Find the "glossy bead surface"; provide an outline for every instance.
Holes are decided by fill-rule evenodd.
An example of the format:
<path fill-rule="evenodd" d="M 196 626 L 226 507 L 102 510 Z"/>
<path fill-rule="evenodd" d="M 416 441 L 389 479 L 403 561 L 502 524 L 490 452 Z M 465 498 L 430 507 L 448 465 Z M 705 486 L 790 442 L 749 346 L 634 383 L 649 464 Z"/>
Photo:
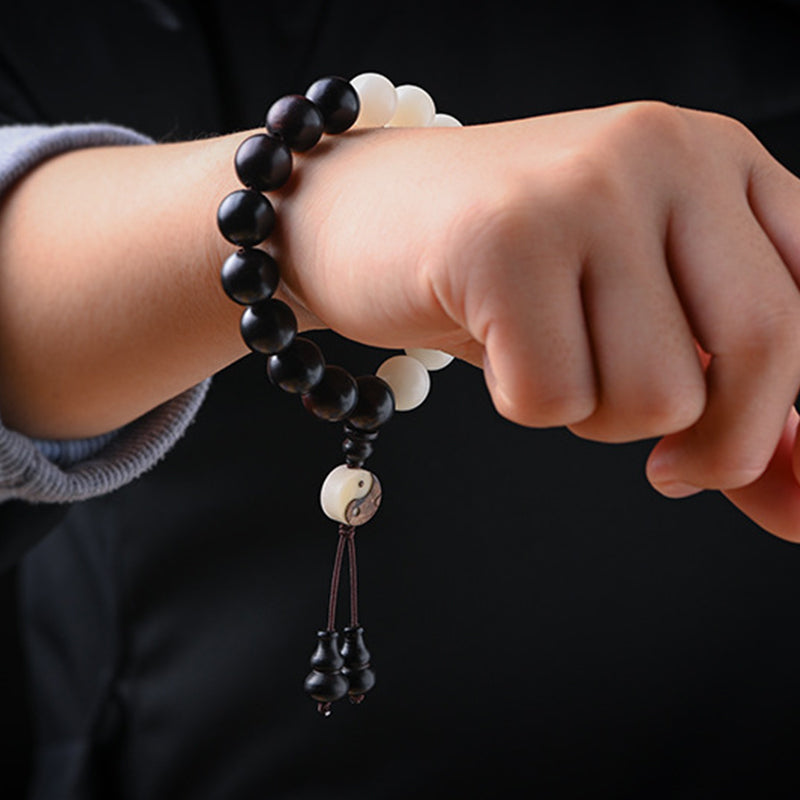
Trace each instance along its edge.
<path fill-rule="evenodd" d="M 371 656 L 364 642 L 364 631 L 361 626 L 353 627 L 349 626 L 344 629 L 344 640 L 341 653 L 344 661 L 342 672 L 346 677 L 349 683 L 348 694 L 353 695 L 362 695 L 374 687 L 375 683 L 375 675 L 370 666 Z"/>
<path fill-rule="evenodd" d="M 406 348 L 405 352 L 409 356 L 419 361 L 429 371 L 435 371 L 443 368 L 447 366 L 453 361 L 454 357 L 446 352 L 439 350 L 424 348 Z"/>
<path fill-rule="evenodd" d="M 425 127 L 430 125 L 433 121 L 435 113 L 434 101 L 428 93 L 420 87 L 412 85 L 403 85 L 396 88 L 397 104 L 394 114 L 387 124 L 387 127 Z"/>
<path fill-rule="evenodd" d="M 251 247 L 260 243 L 272 232 L 275 221 L 275 212 L 269 200 L 257 191 L 249 189 L 233 191 L 223 199 L 218 209 L 217 218 L 219 230 L 227 240 L 242 247 Z"/>
<path fill-rule="evenodd" d="M 234 159 L 235 168 L 239 178 L 244 185 L 261 191 L 275 190 L 284 185 L 290 176 L 293 162 L 290 149 L 283 141 L 267 134 L 255 134 L 244 140 L 237 149 Z"/>
<path fill-rule="evenodd" d="M 316 417 L 331 422 L 341 421 L 349 416 L 355 408 L 358 396 L 356 380 L 346 370 L 340 367 L 331 365 L 326 367 L 322 380 L 309 392 L 302 395 L 302 401 L 305 408 Z"/>
<path fill-rule="evenodd" d="M 226 259 L 221 269 L 221 280 L 224 291 L 234 301 L 241 304 L 248 305 L 269 299 L 277 288 L 279 281 L 279 269 L 274 259 L 265 251 L 257 249 L 244 249 L 233 253 Z"/>
<path fill-rule="evenodd" d="M 373 442 L 379 437 L 379 431 L 377 430 L 369 431 L 357 428 L 348 420 L 344 424 L 343 428 L 346 436 L 353 438 L 357 438 L 364 441 Z"/>
<path fill-rule="evenodd" d="M 310 149 L 318 142 L 323 132 L 324 123 L 322 114 L 313 102 L 301 95 L 294 94 L 284 96 L 276 101 L 267 112 L 266 123 L 267 130 L 284 141 L 288 147 L 295 151 L 302 152 Z"/>
<path fill-rule="evenodd" d="M 377 476 L 365 469 L 352 468 L 347 465 L 338 465 L 327 475 L 320 491 L 320 503 L 323 511 L 328 518 L 341 523 L 356 526 L 366 523 L 376 514 L 382 498 L 382 489 Z"/>
<path fill-rule="evenodd" d="M 345 455 L 347 465 L 351 467 L 362 467 L 364 463 L 372 454 L 374 449 L 372 443 L 365 441 L 348 437 L 343 441 L 342 448 Z"/>
<path fill-rule="evenodd" d="M 364 666 L 370 663 L 371 655 L 366 646 L 364 640 L 364 629 L 360 626 L 346 626 L 343 632 L 343 642 L 341 650 L 342 666 L 349 668 L 354 668 Z"/>
<path fill-rule="evenodd" d="M 304 683 L 304 690 L 311 697 L 321 703 L 330 703 L 340 699 L 347 694 L 349 687 L 348 679 L 340 672 L 343 661 L 338 649 L 338 634 L 334 631 L 319 631 L 318 636 L 318 643 L 311 659 L 312 670 L 307 676 Z"/>
<path fill-rule="evenodd" d="M 359 95 L 360 111 L 355 123 L 355 127 L 380 127 L 386 124 L 394 115 L 397 104 L 397 98 L 394 85 L 389 79 L 378 73 L 371 72 L 360 74 L 352 79 L 350 83 Z"/>
<path fill-rule="evenodd" d="M 364 431 L 353 426 L 349 420 L 344 425 L 345 438 L 342 444 L 342 449 L 345 455 L 346 464 L 351 467 L 356 467 L 361 468 L 366 460 L 370 457 L 373 451 L 374 443 L 378 436 L 378 431 Z"/>
<path fill-rule="evenodd" d="M 251 350 L 271 355 L 280 352 L 289 346 L 295 338 L 297 331 L 297 321 L 291 308 L 284 302 L 275 299 L 272 299 L 247 307 L 241 317 L 240 328 L 243 339 Z"/>
<path fill-rule="evenodd" d="M 371 375 L 357 377 L 358 401 L 354 410 L 347 420 L 356 428 L 369 431 L 377 429 L 388 421 L 394 413 L 394 397 L 388 384 L 379 377 Z"/>
<path fill-rule="evenodd" d="M 463 125 L 459 120 L 450 114 L 442 113 L 436 113 L 430 127 L 462 127 Z"/>
<path fill-rule="evenodd" d="M 417 407 L 424 401 L 430 391 L 430 377 L 426 368 L 416 359 L 403 355 L 398 355 L 390 358 L 382 364 L 376 372 L 377 376 L 386 381 L 392 390 L 395 400 L 395 407 L 397 411 L 406 411 Z"/>
<path fill-rule="evenodd" d="M 345 696 L 349 689 L 349 683 L 346 677 L 340 673 L 326 673 L 313 669 L 307 676 L 304 683 L 304 691 L 313 699 L 322 703 L 334 702 Z"/>
<path fill-rule="evenodd" d="M 350 128 L 358 116 L 360 105 L 357 92 L 348 81 L 339 77 L 331 76 L 317 80 L 308 88 L 306 95 L 321 111 L 324 122 L 324 132 L 331 134 L 341 133 Z"/>
<path fill-rule="evenodd" d="M 293 393 L 304 393 L 309 391 L 321 381 L 324 373 L 325 362 L 320 348 L 312 341 L 303 337 L 296 337 L 289 347 L 279 353 L 270 356 L 267 361 L 267 372 L 271 381 L 285 391 Z"/>
<path fill-rule="evenodd" d="M 317 645 L 310 659 L 310 666 L 315 669 L 325 672 L 329 672 L 339 670 L 344 666 L 345 661 L 338 644 L 338 632 L 324 630 L 317 633 Z"/>

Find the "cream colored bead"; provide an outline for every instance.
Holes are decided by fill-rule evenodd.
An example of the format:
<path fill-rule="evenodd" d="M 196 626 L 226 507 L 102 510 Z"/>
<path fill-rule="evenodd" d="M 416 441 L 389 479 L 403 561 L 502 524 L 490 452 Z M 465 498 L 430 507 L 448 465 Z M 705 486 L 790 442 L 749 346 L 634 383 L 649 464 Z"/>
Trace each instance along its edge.
<path fill-rule="evenodd" d="M 344 524 L 356 526 L 363 524 L 371 519 L 377 511 L 381 500 L 381 486 L 376 475 L 364 469 L 352 468 L 344 464 L 336 467 L 330 472 L 323 483 L 320 494 L 320 500 L 323 511 L 329 518 Z"/>
<path fill-rule="evenodd" d="M 396 88 L 397 106 L 394 114 L 387 124 L 387 127 L 426 127 L 432 123 L 435 115 L 435 107 L 434 102 L 430 95 L 420 87 L 412 85 L 403 85 Z"/>
<path fill-rule="evenodd" d="M 421 362 L 428 371 L 435 371 L 443 368 L 449 365 L 453 360 L 453 356 L 443 351 L 439 350 L 423 348 L 406 348 L 405 352 L 409 356 Z"/>
<path fill-rule="evenodd" d="M 407 355 L 398 355 L 388 359 L 376 370 L 376 375 L 388 383 L 394 395 L 395 401 L 395 410 L 400 411 L 407 411 L 417 407 L 424 401 L 430 391 L 430 377 L 428 371 L 420 361 Z"/>
<path fill-rule="evenodd" d="M 464 125 L 459 120 L 451 115 L 444 113 L 436 113 L 430 127 L 461 127 Z"/>
<path fill-rule="evenodd" d="M 361 128 L 370 127 L 383 127 L 393 116 L 397 106 L 397 96 L 395 88 L 391 81 L 383 75 L 372 72 L 367 72 L 354 77 L 350 82 L 359 96 L 360 106 L 359 114 L 353 127 Z"/>

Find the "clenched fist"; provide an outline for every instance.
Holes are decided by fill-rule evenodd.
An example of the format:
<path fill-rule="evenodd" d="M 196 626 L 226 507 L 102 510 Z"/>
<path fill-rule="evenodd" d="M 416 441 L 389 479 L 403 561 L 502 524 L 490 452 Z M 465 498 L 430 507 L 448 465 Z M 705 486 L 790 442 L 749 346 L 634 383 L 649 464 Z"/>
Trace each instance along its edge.
<path fill-rule="evenodd" d="M 567 426 L 579 436 L 609 443 L 664 436 L 647 463 L 650 481 L 664 494 L 678 498 L 704 488 L 723 489 L 755 519 L 780 535 L 800 539 L 800 516 L 790 499 L 800 492 L 784 451 L 792 449 L 796 419 L 793 407 L 800 383 L 800 183 L 774 160 L 743 125 L 723 116 L 643 102 L 470 128 L 354 133 L 304 163 L 299 182 L 280 210 L 286 279 L 299 302 L 324 323 L 353 338 L 378 345 L 439 347 L 482 367 L 497 411 L 515 422 L 532 426 Z M 781 443 L 775 467 L 762 478 Z"/>

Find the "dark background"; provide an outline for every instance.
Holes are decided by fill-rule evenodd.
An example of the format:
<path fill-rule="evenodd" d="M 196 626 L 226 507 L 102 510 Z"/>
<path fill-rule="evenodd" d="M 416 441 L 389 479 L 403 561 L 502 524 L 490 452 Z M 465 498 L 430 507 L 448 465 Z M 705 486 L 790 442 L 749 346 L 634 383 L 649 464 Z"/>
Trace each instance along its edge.
<path fill-rule="evenodd" d="M 336 461 L 340 431 L 313 425 L 293 400 L 273 393 L 257 360 L 247 359 L 220 375 L 196 423 L 164 464 L 115 496 L 76 506 L 56 532 L 32 552 L 24 577 L 34 621 L 72 641 L 105 624 L 94 586 L 103 586 L 101 545 L 125 556 L 123 573 L 109 590 L 130 616 L 130 664 L 141 666 L 163 638 L 174 648 L 117 737 L 135 796 L 205 797 L 189 775 L 198 765 L 209 796 L 250 796 L 244 791 L 221 794 L 234 765 L 267 776 L 274 797 L 403 797 L 423 786 L 436 796 L 481 797 L 501 786 L 559 797 L 726 797 L 735 789 L 761 797 L 797 794 L 799 607 L 800 548 L 764 534 L 715 493 L 675 502 L 657 496 L 642 472 L 651 442 L 611 447 L 581 441 L 563 431 L 525 431 L 496 416 L 477 371 L 460 363 L 437 375 L 429 402 L 386 428 L 372 464 L 387 490 L 378 533 L 361 537 L 362 599 L 381 680 L 372 698 L 321 727 L 303 697 L 285 694 L 301 675 L 322 613 L 331 553 L 319 544 L 316 485 Z M 470 124 L 646 97 L 724 112 L 745 121 L 787 166 L 800 173 L 800 22 L 796 3 L 744 2 L 564 4 L 359 4 L 142 2 L 42 4 L 15 9 L 0 28 L 0 114 L 13 121 L 112 120 L 167 140 L 256 126 L 271 99 L 329 72 L 350 76 L 370 68 L 428 89 L 444 109 Z M 3 576 L 2 749 L 9 791 L 27 765 L 30 740 L 11 572 Z M 329 361 L 372 372 L 380 355 L 326 335 L 318 337 Z M 145 735 L 153 707 L 175 719 L 175 740 Z M 0 515 L 4 535 L 32 529 L 11 507 Z M 89 670 L 67 687 L 80 699 L 99 682 Z M 145 776 L 160 748 L 176 774 Z M 253 740 L 262 748 L 246 768 L 239 763 Z M 253 651 L 238 660 L 225 654 L 243 643 Z M 125 687 L 131 676 L 124 665 L 111 688 Z M 357 780 L 340 767 L 355 759 L 361 764 Z M 103 650 L 95 641 L 81 656 Z"/>

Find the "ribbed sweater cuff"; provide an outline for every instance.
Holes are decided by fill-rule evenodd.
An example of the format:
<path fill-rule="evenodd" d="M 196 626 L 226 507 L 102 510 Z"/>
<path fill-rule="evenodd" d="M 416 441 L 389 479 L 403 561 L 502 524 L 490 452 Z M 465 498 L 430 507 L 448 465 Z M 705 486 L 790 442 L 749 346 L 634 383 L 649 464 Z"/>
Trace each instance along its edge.
<path fill-rule="evenodd" d="M 14 498 L 32 502 L 62 503 L 80 500 L 112 491 L 139 476 L 160 460 L 183 434 L 200 407 L 210 384 L 208 380 L 159 407 L 118 431 L 89 439 L 62 441 L 35 440 L 3 427 L 0 422 L 0 502 Z M 149 138 L 129 129 L 102 123 L 76 125 L 44 126 L 15 125 L 0 127 L 0 195 L 43 160 L 64 152 L 87 147 L 153 143 Z"/>

